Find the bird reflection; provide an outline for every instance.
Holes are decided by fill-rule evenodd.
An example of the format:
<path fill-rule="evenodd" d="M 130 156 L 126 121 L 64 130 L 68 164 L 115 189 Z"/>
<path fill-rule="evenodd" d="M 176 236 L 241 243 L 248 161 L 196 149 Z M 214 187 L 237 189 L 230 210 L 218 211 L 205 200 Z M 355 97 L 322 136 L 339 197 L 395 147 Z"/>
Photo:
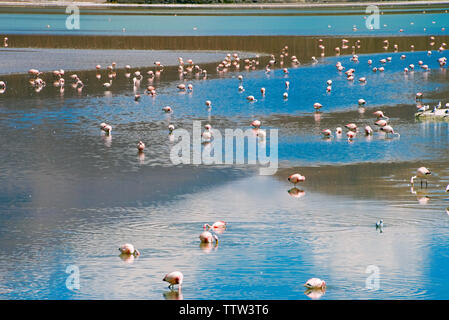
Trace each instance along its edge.
<path fill-rule="evenodd" d="M 112 143 L 112 135 L 108 134 L 110 135 L 103 135 L 102 137 L 104 141 L 104 145 L 107 147 L 111 147 Z"/>
<path fill-rule="evenodd" d="M 326 290 L 325 288 L 319 288 L 317 289 L 308 289 L 303 293 L 307 296 L 312 299 L 319 299 L 325 294 Z"/>
<path fill-rule="evenodd" d="M 304 196 L 305 196 L 305 191 L 302 190 L 295 187 L 291 188 L 293 189 L 288 190 L 289 195 L 296 198 L 300 198 Z"/>
<path fill-rule="evenodd" d="M 121 260 L 128 264 L 132 264 L 135 260 L 136 259 L 139 257 L 132 254 L 120 254 L 119 256 Z"/>
<path fill-rule="evenodd" d="M 206 253 L 210 253 L 212 250 L 215 251 L 218 249 L 218 242 L 212 243 L 211 242 L 207 243 L 202 242 L 201 244 L 200 242 L 200 247 L 202 251 Z"/>
<path fill-rule="evenodd" d="M 178 290 L 171 290 L 163 293 L 164 298 L 167 300 L 183 300 L 183 296 L 181 291 L 180 289 Z"/>
<path fill-rule="evenodd" d="M 430 199 L 430 197 L 428 197 L 426 192 L 421 190 L 417 191 L 415 191 L 413 185 L 411 188 L 411 193 L 417 196 L 417 200 L 419 204 L 424 205 L 428 203 Z"/>
<path fill-rule="evenodd" d="M 138 159 L 140 164 L 144 164 L 145 156 L 145 155 L 143 151 L 138 151 Z"/>

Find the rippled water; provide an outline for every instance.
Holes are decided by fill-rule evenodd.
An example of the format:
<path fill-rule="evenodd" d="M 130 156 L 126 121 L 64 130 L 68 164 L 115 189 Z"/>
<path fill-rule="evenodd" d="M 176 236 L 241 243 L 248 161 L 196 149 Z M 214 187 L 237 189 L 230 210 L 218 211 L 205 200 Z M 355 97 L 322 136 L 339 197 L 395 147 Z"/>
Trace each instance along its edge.
<path fill-rule="evenodd" d="M 181 81 L 169 69 L 154 81 L 158 94 L 154 99 L 143 94 L 140 102 L 134 102 L 132 81 L 120 69 L 111 92 L 104 92 L 94 73 L 80 73 L 87 86 L 79 95 L 70 87 L 62 94 L 50 84 L 39 93 L 28 87 L 25 77 L 11 76 L 7 92 L 0 96 L 0 140 L 3 151 L 0 158 L 0 259 L 0 295 L 6 299 L 124 299 L 309 299 L 302 285 L 308 278 L 316 276 L 326 280 L 328 287 L 321 299 L 447 299 L 446 274 L 449 218 L 446 212 L 449 198 L 443 189 L 449 181 L 448 148 L 448 122 L 415 121 L 415 92 L 425 93 L 423 104 L 447 103 L 448 83 L 447 68 L 438 68 L 436 59 L 445 55 L 434 50 L 430 56 L 425 52 L 408 52 L 402 61 L 399 53 L 360 55 L 358 63 L 350 62 L 350 56 L 320 58 L 317 64 L 306 63 L 296 68 L 289 67 L 288 77 L 278 68 L 267 74 L 261 69 L 220 74 L 211 73 L 208 80 L 192 77 Z M 276 176 L 259 176 L 255 166 L 173 166 L 168 157 L 171 145 L 167 130 L 169 122 L 191 131 L 193 119 L 211 123 L 214 129 L 237 128 L 247 129 L 254 118 L 261 119 L 263 129 L 278 129 L 280 168 Z M 371 139 L 359 134 L 351 144 L 345 137 L 323 140 L 319 131 L 353 122 L 374 127 L 372 112 L 379 109 L 387 114 L 393 127 L 401 134 L 400 138 L 388 138 L 376 132 Z M 202 231 L 202 224 L 224 219 L 228 225 L 217 246 L 200 246 L 198 236 Z M 433 172 L 428 188 L 409 188 L 409 179 L 420 165 L 427 165 Z M 185 275 L 182 293 L 170 292 L 162 281 L 165 272 L 180 269 Z M 356 69 L 356 77 L 367 76 L 367 83 L 349 82 L 334 68 L 337 61 Z M 132 242 L 143 254 L 136 259 L 121 260 L 117 247 L 124 242 Z M 80 290 L 70 291 L 66 287 L 68 265 L 77 265 L 80 271 Z M 366 289 L 367 269 L 372 264 L 380 270 L 380 289 Z M 297 170 L 308 178 L 296 193 L 286 179 Z M 366 63 L 370 57 L 378 67 L 380 58 L 393 57 L 382 73 L 373 73 Z M 403 67 L 420 60 L 429 65 L 430 72 L 419 70 L 404 76 Z M 195 86 L 192 94 L 179 93 L 176 85 L 184 81 Z M 100 133 L 99 122 L 112 123 L 113 133 L 109 138 Z M 141 139 L 148 145 L 144 157 L 137 155 L 135 144 Z M 238 74 L 243 74 L 245 92 L 238 93 Z M 381 217 L 385 226 L 381 234 L 373 225 Z M 314 112 L 313 103 L 319 101 L 324 106 L 320 115 Z M 364 98 L 367 103 L 363 114 L 357 105 L 358 98 Z M 172 105 L 174 112 L 168 116 L 160 110 L 165 105 Z M 286 80 L 290 81 L 288 100 L 282 98 Z M 325 93 L 327 79 L 333 80 L 332 94 Z M 257 102 L 249 103 L 245 97 L 250 94 L 256 95 Z M 209 112 L 203 103 L 208 98 L 214 104 Z M 268 89 L 265 98 L 260 96 L 260 87 Z M 144 93 L 146 78 L 137 92 Z"/>

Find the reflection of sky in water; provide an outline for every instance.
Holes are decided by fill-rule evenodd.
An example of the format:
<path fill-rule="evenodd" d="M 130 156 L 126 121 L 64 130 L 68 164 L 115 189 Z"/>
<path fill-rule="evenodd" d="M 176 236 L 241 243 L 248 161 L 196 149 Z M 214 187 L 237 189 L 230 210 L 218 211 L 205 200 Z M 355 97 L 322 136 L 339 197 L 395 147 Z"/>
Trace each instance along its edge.
<path fill-rule="evenodd" d="M 361 201 L 354 198 L 326 196 L 315 193 L 304 186 L 307 195 L 299 199 L 290 197 L 286 191 L 291 187 L 286 181 L 279 182 L 270 177 L 254 177 L 182 197 L 175 201 L 154 204 L 148 207 L 95 209 L 87 210 L 69 209 L 58 212 L 46 208 L 45 213 L 18 210 L 15 218 L 9 213 L 2 213 L 9 221 L 10 231 L 2 234 L 2 255 L 10 254 L 9 263 L 0 267 L 4 288 L 14 288 L 12 292 L 5 294 L 6 298 L 122 298 L 163 299 L 163 293 L 168 291 L 161 280 L 166 271 L 181 269 L 185 276 L 182 293 L 185 299 L 306 299 L 302 285 L 309 277 L 318 276 L 327 280 L 328 288 L 322 299 L 411 298 L 447 298 L 447 291 L 444 286 L 444 271 L 439 267 L 447 263 L 447 240 L 445 236 L 448 221 L 444 210 L 423 211 L 390 202 Z M 229 223 L 228 229 L 219 235 L 220 241 L 216 249 L 200 247 L 197 237 L 202 230 L 202 223 L 224 219 Z M 142 256 L 129 263 L 121 260 L 116 253 L 117 243 L 131 241 L 142 251 Z M 75 264 L 81 269 L 80 291 L 72 294 L 65 287 L 65 266 Z M 374 291 L 365 289 L 366 269 L 371 264 L 380 268 L 380 290 Z M 384 232 L 380 234 L 373 225 L 380 216 L 385 220 Z M 20 245 L 12 252 L 4 247 L 7 243 Z M 43 250 L 40 246 L 48 242 L 47 250 Z M 409 206 L 415 201 L 410 197 Z"/>
<path fill-rule="evenodd" d="M 431 35 L 448 34 L 447 13 L 429 13 L 385 14 L 380 16 L 380 29 L 370 31 L 366 26 L 364 7 L 358 15 L 329 15 L 307 16 L 218 16 L 132 15 L 102 15 L 84 14 L 81 9 L 80 30 L 66 30 L 66 21 L 68 14 L 36 14 L 6 13 L 0 14 L 0 28 L 4 33 L 13 34 L 25 33 L 30 34 L 91 34 L 118 35 L 122 34 L 131 35 L 270 35 L 384 35 L 399 34 L 399 29 L 405 29 L 400 35 Z M 353 26 L 358 27 L 357 31 L 353 31 Z M 440 29 L 446 27 L 445 32 Z M 122 32 L 124 27 L 127 32 Z"/>
<path fill-rule="evenodd" d="M 167 160 L 170 143 L 167 136 L 168 122 L 190 130 L 193 119 L 211 122 L 214 128 L 247 128 L 254 117 L 260 118 L 265 129 L 280 128 L 279 160 L 303 163 L 343 163 L 430 159 L 440 161 L 447 158 L 447 122 L 414 122 L 414 92 L 447 92 L 447 73 L 436 66 L 437 53 L 408 53 L 405 62 L 399 59 L 400 54 L 361 55 L 359 64 L 349 63 L 349 57 L 331 57 L 315 65 L 290 70 L 289 100 L 283 102 L 284 76 L 279 69 L 269 76 L 262 71 L 244 73 L 245 92 L 239 95 L 236 74 L 208 81 L 194 80 L 194 95 L 177 94 L 176 81 L 162 83 L 155 101 L 146 96 L 137 104 L 132 100 L 131 87 L 105 98 L 101 91 L 76 99 L 48 95 L 36 98 L 2 97 L 0 101 L 0 143 L 6 152 L 1 153 L 0 172 L 3 182 L 0 191 L 0 258 L 7 263 L 0 264 L 0 293 L 7 298 L 124 298 L 163 299 L 168 290 L 161 280 L 165 273 L 177 269 L 185 274 L 184 299 L 306 299 L 302 285 L 309 277 L 317 276 L 326 280 L 329 286 L 323 299 L 358 298 L 447 298 L 446 280 L 448 217 L 444 210 L 448 205 L 446 195 L 431 193 L 429 205 L 418 205 L 418 197 L 401 184 L 392 198 L 373 200 L 362 193 L 371 183 L 370 179 L 352 185 L 346 181 L 342 188 L 351 188 L 344 197 L 325 193 L 326 186 L 303 185 L 305 196 L 292 198 L 287 191 L 291 187 L 286 180 L 260 176 L 238 179 L 225 170 L 202 175 L 207 169 L 203 167 L 176 171 Z M 376 134 L 370 142 L 360 136 L 350 145 L 346 139 L 323 141 L 318 132 L 325 127 L 335 128 L 349 122 L 372 124 L 371 112 L 382 106 L 402 138 L 386 140 Z M 198 239 L 203 224 L 222 219 L 229 223 L 229 229 L 222 234 L 217 249 L 200 247 Z M 367 85 L 350 84 L 334 68 L 336 60 L 348 67 L 356 66 L 356 77 L 367 76 Z M 66 265 L 79 265 L 81 291 L 73 293 L 65 289 Z M 370 265 L 378 265 L 381 275 L 381 289 L 375 292 L 365 289 L 366 269 Z M 129 264 L 118 257 L 118 245 L 132 241 L 143 255 Z M 376 62 L 387 55 L 393 57 L 384 74 L 370 72 L 365 61 L 370 57 Z M 428 73 L 418 70 L 407 78 L 402 72 L 403 67 L 422 59 L 432 70 Z M 111 141 L 100 135 L 98 123 L 109 121 L 114 127 Z M 143 164 L 138 158 L 134 143 L 141 139 L 148 145 Z M 324 105 L 320 123 L 316 122 L 311 105 L 318 100 Z M 366 114 L 359 114 L 356 103 L 361 96 L 367 101 Z M 386 227 L 382 234 L 377 233 L 373 224 L 382 217 Z M 325 95 L 325 81 L 334 80 L 332 95 Z M 160 110 L 166 104 L 173 105 L 174 113 L 168 116 Z M 253 93 L 260 100 L 250 105 L 244 97 Z M 211 113 L 207 113 L 203 102 L 208 99 L 214 101 Z M 383 175 L 377 192 L 382 193 L 382 187 L 391 177 Z M 260 99 L 259 88 L 267 87 L 267 98 Z M 366 165 L 367 175 L 373 174 Z"/>

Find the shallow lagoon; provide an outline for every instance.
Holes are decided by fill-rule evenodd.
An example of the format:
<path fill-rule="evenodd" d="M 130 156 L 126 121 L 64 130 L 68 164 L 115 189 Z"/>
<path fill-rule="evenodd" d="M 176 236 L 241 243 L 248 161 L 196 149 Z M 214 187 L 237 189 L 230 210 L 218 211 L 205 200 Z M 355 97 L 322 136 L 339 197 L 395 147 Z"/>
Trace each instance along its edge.
<path fill-rule="evenodd" d="M 267 75 L 264 71 L 232 72 L 206 80 L 188 79 L 194 86 L 194 94 L 179 94 L 176 85 L 182 81 L 169 76 L 157 82 L 159 95 L 154 99 L 144 95 L 139 104 L 133 101 L 132 84 L 119 72 L 120 86 L 105 94 L 100 85 L 92 83 L 79 97 L 68 89 L 64 96 L 50 86 L 38 95 L 33 90 L 13 91 L 0 97 L 0 139 L 3 150 L 0 163 L 1 191 L 0 256 L 4 262 L 0 267 L 2 297 L 8 299 L 104 299 L 310 299 L 304 293 L 303 282 L 314 275 L 327 280 L 328 288 L 322 299 L 447 299 L 445 266 L 447 262 L 448 197 L 443 188 L 449 181 L 448 161 L 448 122 L 416 122 L 414 93 L 425 92 L 424 103 L 435 104 L 447 95 L 447 69 L 437 68 L 436 59 L 444 54 L 433 51 L 429 57 L 426 52 L 405 53 L 408 58 L 400 60 L 401 53 L 385 53 L 360 57 L 358 65 L 349 61 L 349 56 L 323 58 L 315 65 L 307 64 L 291 69 L 287 79 L 291 82 L 288 101 L 283 100 L 285 75 L 278 69 Z M 172 166 L 168 158 L 170 143 L 167 133 L 168 122 L 190 130 L 193 119 L 210 122 L 214 128 L 247 128 L 254 118 L 261 119 L 263 129 L 279 128 L 279 154 L 281 167 L 276 176 L 259 176 L 255 166 Z M 346 138 L 323 140 L 319 131 L 352 122 L 374 126 L 371 112 L 383 109 L 402 137 L 389 139 L 377 133 L 370 139 L 360 135 L 350 144 Z M 203 224 L 222 219 L 229 223 L 217 247 L 200 247 L 198 239 Z M 410 189 L 408 182 L 415 169 L 426 164 L 434 173 L 427 189 Z M 183 270 L 185 281 L 181 296 L 169 291 L 161 280 L 165 273 L 175 269 Z M 139 259 L 124 261 L 118 257 L 118 244 L 131 241 L 143 253 Z M 350 83 L 334 67 L 336 60 L 356 69 L 356 77 L 367 76 L 367 84 Z M 80 270 L 80 291 L 70 291 L 65 287 L 67 265 L 77 265 Z M 297 170 L 308 178 L 297 198 L 288 192 L 292 187 L 285 178 Z M 365 288 L 366 267 L 378 265 L 381 277 L 379 291 Z M 389 55 L 393 62 L 385 64 L 385 73 L 372 73 L 365 62 L 369 58 L 376 62 Z M 418 70 L 406 77 L 402 68 L 421 59 L 431 67 L 430 73 Z M 101 134 L 97 125 L 105 119 L 114 126 L 111 140 Z M 148 145 L 144 160 L 136 154 L 135 143 L 141 139 Z M 245 93 L 238 93 L 238 74 L 244 74 Z M 317 100 L 325 106 L 318 118 L 312 106 Z M 374 223 L 381 217 L 386 225 L 382 233 L 375 229 Z M 361 114 L 356 101 L 362 97 L 367 101 L 365 112 Z M 166 103 L 174 107 L 174 113 L 168 116 L 160 110 Z M 325 83 L 330 78 L 334 83 L 331 95 L 325 93 Z M 253 93 L 259 101 L 249 104 L 244 97 Z M 208 98 L 214 102 L 210 113 L 203 104 Z M 258 91 L 264 85 L 268 94 L 262 99 Z"/>

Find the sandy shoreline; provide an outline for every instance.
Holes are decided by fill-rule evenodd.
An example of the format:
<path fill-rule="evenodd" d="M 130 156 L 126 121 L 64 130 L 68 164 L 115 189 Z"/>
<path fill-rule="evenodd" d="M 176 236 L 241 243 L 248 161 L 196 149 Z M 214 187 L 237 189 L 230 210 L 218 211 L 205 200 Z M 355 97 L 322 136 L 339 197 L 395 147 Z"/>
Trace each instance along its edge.
<path fill-rule="evenodd" d="M 155 61 L 159 61 L 166 66 L 174 66 L 178 65 L 178 57 L 183 57 L 184 60 L 191 59 L 197 64 L 212 63 L 220 61 L 230 52 L 218 51 L 185 51 L 163 50 L 121 50 L 115 49 L 111 50 L 93 49 L 52 49 L 30 48 L 9 48 L 7 49 L 1 48 L 0 53 L 2 60 L 0 63 L 0 75 L 27 73 L 29 69 L 34 68 L 44 72 L 62 69 L 69 71 L 94 70 L 96 65 L 99 64 L 105 67 L 115 61 L 118 68 L 123 68 L 128 64 L 134 67 L 146 67 L 153 66 Z M 257 53 L 239 52 L 239 56 L 244 58 L 249 57 L 254 57 Z"/>
<path fill-rule="evenodd" d="M 120 8 L 124 9 L 128 8 L 169 9 L 276 9 L 307 8 L 358 7 L 365 7 L 370 5 L 374 5 L 383 7 L 390 6 L 411 6 L 422 5 L 424 6 L 449 4 L 449 1 L 442 1 L 437 0 L 433 1 L 406 1 L 382 2 L 378 2 L 374 1 L 370 2 L 318 3 L 260 3 L 238 4 L 154 4 L 108 3 L 97 1 L 61 1 L 63 2 L 49 1 L 34 2 L 28 1 L 0 1 L 0 6 L 35 7 L 64 7 L 68 5 L 74 5 L 86 8 Z"/>

